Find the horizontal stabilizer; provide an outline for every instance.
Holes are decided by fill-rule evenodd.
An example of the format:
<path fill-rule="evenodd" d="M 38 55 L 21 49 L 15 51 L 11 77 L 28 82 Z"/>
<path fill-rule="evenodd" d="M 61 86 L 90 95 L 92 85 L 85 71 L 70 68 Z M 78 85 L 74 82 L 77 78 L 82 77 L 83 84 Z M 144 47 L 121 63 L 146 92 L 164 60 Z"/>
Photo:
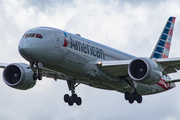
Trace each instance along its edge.
<path fill-rule="evenodd" d="M 169 83 L 180 82 L 180 79 L 174 79 L 165 81 L 167 83 Z"/>

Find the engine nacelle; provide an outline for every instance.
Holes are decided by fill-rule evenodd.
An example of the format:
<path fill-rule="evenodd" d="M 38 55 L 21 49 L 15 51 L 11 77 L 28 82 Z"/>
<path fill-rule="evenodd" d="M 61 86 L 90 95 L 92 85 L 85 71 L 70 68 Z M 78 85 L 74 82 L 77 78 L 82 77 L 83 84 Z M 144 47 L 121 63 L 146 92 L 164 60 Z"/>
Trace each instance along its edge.
<path fill-rule="evenodd" d="M 32 88 L 36 83 L 36 81 L 32 79 L 34 78 L 32 77 L 34 72 L 33 72 L 29 66 L 29 65 L 22 63 L 14 63 L 9 65 L 4 69 L 3 74 L 3 79 L 5 83 L 9 86 L 17 89 L 26 90 Z"/>
<path fill-rule="evenodd" d="M 128 67 L 128 73 L 131 78 L 132 79 L 138 82 L 151 85 L 152 84 L 154 84 L 158 82 L 162 77 L 162 71 L 158 65 L 152 60 L 148 58 L 137 58 L 132 61 L 131 62 Z"/>

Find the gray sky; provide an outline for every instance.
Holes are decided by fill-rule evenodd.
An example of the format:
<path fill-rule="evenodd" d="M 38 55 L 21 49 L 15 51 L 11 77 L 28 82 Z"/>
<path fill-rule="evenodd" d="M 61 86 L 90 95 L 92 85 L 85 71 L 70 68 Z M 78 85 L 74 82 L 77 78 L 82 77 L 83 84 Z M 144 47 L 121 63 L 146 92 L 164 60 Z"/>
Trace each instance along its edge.
<path fill-rule="evenodd" d="M 180 57 L 180 44 L 179 40 L 180 36 L 180 0 L 153 0 L 149 1 L 143 0 L 90 0 L 68 0 L 45 0 L 41 1 L 31 0 L 1 0 L 0 9 L 0 51 L 0 62 L 12 63 L 19 62 L 23 62 L 28 63 L 18 54 L 18 44 L 21 37 L 28 29 L 39 26 L 46 26 L 58 28 L 73 33 L 78 33 L 84 37 L 109 46 L 136 56 L 145 57 L 149 57 L 169 16 L 175 16 L 176 20 L 171 48 L 170 57 Z M 76 90 L 77 94 L 84 100 L 80 107 L 75 105 L 71 107 L 64 103 L 63 98 L 64 94 L 69 93 L 68 88 L 65 81 L 58 81 L 56 82 L 52 79 L 45 78 L 41 81 L 39 81 L 35 87 L 26 91 L 17 90 L 9 87 L 3 82 L 1 74 L 0 76 L 0 119 L 5 120 L 10 120 L 14 119 L 23 120 L 37 120 L 41 119 L 46 120 L 69 120 L 73 119 L 78 120 L 111 120 L 123 120 L 127 119 L 150 120 L 179 120 L 180 116 L 180 83 L 177 83 L 177 87 L 169 91 L 162 93 L 143 97 L 143 103 L 139 104 L 135 103 L 131 105 L 126 101 L 124 99 L 124 95 L 119 92 L 102 90 L 83 85 L 78 86 Z M 180 77 L 180 74 L 172 75 L 172 77 Z"/>

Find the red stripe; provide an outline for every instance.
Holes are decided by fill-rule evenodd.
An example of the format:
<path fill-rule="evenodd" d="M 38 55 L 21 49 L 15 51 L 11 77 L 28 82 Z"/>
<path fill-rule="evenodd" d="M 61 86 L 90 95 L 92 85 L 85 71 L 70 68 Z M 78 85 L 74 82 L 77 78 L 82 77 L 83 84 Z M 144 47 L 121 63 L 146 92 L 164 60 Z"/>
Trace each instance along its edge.
<path fill-rule="evenodd" d="M 175 19 L 176 19 L 174 16 L 172 22 L 175 23 Z"/>
<path fill-rule="evenodd" d="M 172 45 L 168 42 L 166 42 L 165 47 L 166 49 L 170 50 L 170 45 Z"/>
<path fill-rule="evenodd" d="M 169 57 L 163 54 L 162 57 L 163 58 L 167 58 Z"/>
<path fill-rule="evenodd" d="M 171 30 L 170 28 L 168 35 L 172 36 L 173 32 L 172 28 Z"/>
<path fill-rule="evenodd" d="M 157 83 L 155 83 L 164 89 L 167 90 L 170 88 L 170 84 L 165 82 L 165 80 L 161 78 L 161 80 Z"/>
<path fill-rule="evenodd" d="M 63 47 L 67 47 L 67 43 L 68 45 L 66 38 L 64 39 L 64 43 Z"/>

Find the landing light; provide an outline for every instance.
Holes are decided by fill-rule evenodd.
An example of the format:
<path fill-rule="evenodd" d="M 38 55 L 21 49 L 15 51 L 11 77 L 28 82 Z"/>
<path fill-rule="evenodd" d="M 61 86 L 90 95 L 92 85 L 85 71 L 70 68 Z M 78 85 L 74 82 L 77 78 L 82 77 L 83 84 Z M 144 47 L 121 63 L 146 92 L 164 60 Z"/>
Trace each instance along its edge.
<path fill-rule="evenodd" d="M 96 64 L 100 65 L 103 63 L 99 62 Z"/>

